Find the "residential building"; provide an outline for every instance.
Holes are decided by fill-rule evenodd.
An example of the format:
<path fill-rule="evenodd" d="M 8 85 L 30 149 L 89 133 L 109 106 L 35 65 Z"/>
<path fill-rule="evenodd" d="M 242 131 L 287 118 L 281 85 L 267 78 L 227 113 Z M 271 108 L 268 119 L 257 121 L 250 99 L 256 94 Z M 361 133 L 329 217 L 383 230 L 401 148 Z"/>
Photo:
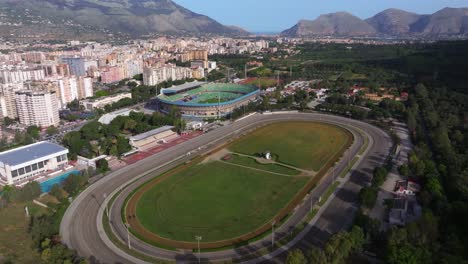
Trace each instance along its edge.
<path fill-rule="evenodd" d="M 0 83 L 22 83 L 20 82 L 39 80 L 45 79 L 45 73 L 44 69 L 36 67 L 22 66 L 13 66 L 9 65 L 6 67 L 0 68 Z"/>
<path fill-rule="evenodd" d="M 143 72 L 143 81 L 145 85 L 152 86 L 156 85 L 165 81 L 172 80 L 181 80 L 189 78 L 192 78 L 192 71 L 190 68 L 178 67 L 174 65 L 169 64 L 159 67 L 145 68 Z"/>
<path fill-rule="evenodd" d="M 35 125 L 36 126 L 41 127 L 58 126 L 60 121 L 59 116 L 58 100 L 55 92 L 25 90 L 15 92 L 16 106 L 20 123 L 29 126 Z"/>
<path fill-rule="evenodd" d="M 16 107 L 16 101 L 15 94 L 16 92 L 24 89 L 24 87 L 23 83 L 17 83 L 13 84 L 0 84 L 0 102 L 2 113 L 2 117 L 8 117 L 14 119 L 18 118 L 18 113 Z"/>
<path fill-rule="evenodd" d="M 123 69 L 119 66 L 107 66 L 100 68 L 100 70 L 101 82 L 106 84 L 118 82 L 123 79 L 124 79 L 124 74 Z"/>
<path fill-rule="evenodd" d="M 68 64 L 69 66 L 70 71 L 72 75 L 81 76 L 85 76 L 87 75 L 86 71 L 85 62 L 85 58 L 79 57 L 65 57 L 61 58 L 62 62 Z"/>

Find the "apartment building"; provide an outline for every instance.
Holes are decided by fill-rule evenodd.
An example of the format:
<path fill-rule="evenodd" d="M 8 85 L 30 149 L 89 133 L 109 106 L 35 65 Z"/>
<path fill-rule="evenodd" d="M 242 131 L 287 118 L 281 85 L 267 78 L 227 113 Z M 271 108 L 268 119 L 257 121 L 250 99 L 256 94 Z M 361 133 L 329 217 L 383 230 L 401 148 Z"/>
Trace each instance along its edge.
<path fill-rule="evenodd" d="M 59 106 L 57 97 L 55 92 L 24 90 L 15 92 L 16 106 L 20 123 L 29 126 L 34 125 L 40 127 L 58 126 L 60 121 L 59 116 Z"/>

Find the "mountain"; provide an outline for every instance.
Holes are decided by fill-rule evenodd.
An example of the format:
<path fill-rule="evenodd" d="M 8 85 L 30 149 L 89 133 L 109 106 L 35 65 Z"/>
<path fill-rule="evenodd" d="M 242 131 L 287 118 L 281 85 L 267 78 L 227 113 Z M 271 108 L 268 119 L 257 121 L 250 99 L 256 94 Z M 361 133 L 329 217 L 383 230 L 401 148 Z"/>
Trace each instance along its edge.
<path fill-rule="evenodd" d="M 313 21 L 307 20 L 302 20 L 297 24 L 291 28 L 282 32 L 281 36 L 296 37 L 333 36 L 343 36 L 348 37 L 369 35 L 370 36 L 399 36 L 443 38 L 449 36 L 455 36 L 468 34 L 468 8 L 445 8 L 435 13 L 427 15 L 422 15 L 396 9 L 388 9 L 381 12 L 370 18 L 363 20 L 350 14 L 341 12 L 327 15 L 322 15 Z"/>
<path fill-rule="evenodd" d="M 394 35 L 398 35 L 407 34 L 411 32 L 412 25 L 424 17 L 418 14 L 412 13 L 397 9 L 387 9 L 370 18 L 365 20 L 368 23 L 376 29 L 376 31 L 382 34 Z"/>
<path fill-rule="evenodd" d="M 468 33 L 468 8 L 445 8 L 427 17 L 426 17 L 415 24 L 415 30 L 424 34 L 428 34 L 433 35 L 441 34 L 445 35 L 462 34 Z"/>
<path fill-rule="evenodd" d="M 312 21 L 308 20 L 302 20 L 292 28 L 283 32 L 282 35 L 285 36 L 303 37 L 310 36 L 327 36 L 331 35 L 340 36 L 347 36 L 351 35 L 356 36 L 371 35 L 376 33 L 375 29 L 363 20 L 346 12 L 336 12 L 338 13 L 325 14 Z"/>
<path fill-rule="evenodd" d="M 54 26 L 60 28 L 66 26 L 84 32 L 122 34 L 133 36 L 162 33 L 167 34 L 222 34 L 231 35 L 244 34 L 245 32 L 239 29 L 225 26 L 206 16 L 195 13 L 169 0 L 0 0 L 0 13 L 18 13 L 22 16 L 11 16 L 11 24 L 16 25 L 16 29 L 28 31 L 27 27 L 33 22 L 41 24 L 45 27 Z"/>

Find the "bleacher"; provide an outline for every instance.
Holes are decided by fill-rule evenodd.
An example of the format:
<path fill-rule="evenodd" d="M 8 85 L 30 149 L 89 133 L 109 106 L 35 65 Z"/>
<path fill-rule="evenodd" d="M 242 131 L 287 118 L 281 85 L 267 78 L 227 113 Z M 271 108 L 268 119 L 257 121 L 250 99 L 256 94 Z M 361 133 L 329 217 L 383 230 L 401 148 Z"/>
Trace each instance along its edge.
<path fill-rule="evenodd" d="M 182 101 L 194 103 L 201 103 L 205 102 L 212 101 L 220 96 L 221 100 L 219 101 L 222 102 L 233 100 L 243 95 L 257 90 L 257 88 L 253 86 L 242 85 L 234 84 L 217 84 L 214 83 L 210 84 L 206 84 L 198 88 L 190 90 L 186 90 L 180 93 L 169 95 L 160 95 L 159 98 L 163 100 L 174 102 Z"/>

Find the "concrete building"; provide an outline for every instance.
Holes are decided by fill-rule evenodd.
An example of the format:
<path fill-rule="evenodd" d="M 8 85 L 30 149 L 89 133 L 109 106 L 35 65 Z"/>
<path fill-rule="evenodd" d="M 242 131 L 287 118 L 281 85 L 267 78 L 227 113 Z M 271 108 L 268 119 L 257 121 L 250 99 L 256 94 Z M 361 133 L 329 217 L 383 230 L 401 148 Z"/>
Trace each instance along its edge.
<path fill-rule="evenodd" d="M 131 99 L 132 97 L 131 93 L 121 93 L 115 95 L 103 97 L 95 99 L 89 99 L 80 101 L 80 105 L 84 107 L 85 110 L 91 111 L 94 109 L 101 109 L 105 107 L 105 106 L 119 101 L 122 99 L 129 98 Z"/>
<path fill-rule="evenodd" d="M 22 66 L 9 66 L 0 69 L 0 83 L 19 83 L 27 81 L 31 81 L 42 80 L 46 78 L 44 69 L 36 67 Z"/>
<path fill-rule="evenodd" d="M 89 77 L 78 77 L 78 98 L 81 99 L 85 98 L 92 97 L 94 96 L 93 83 L 93 79 Z"/>
<path fill-rule="evenodd" d="M 35 179 L 42 174 L 64 168 L 68 162 L 67 155 L 69 151 L 64 147 L 48 142 L 40 142 L 6 151 L 0 153 L 0 185 L 18 185 L 23 182 Z"/>
<path fill-rule="evenodd" d="M 63 61 L 61 62 L 68 64 L 72 75 L 81 76 L 87 76 L 85 64 L 85 59 L 80 57 L 64 57 L 60 59 Z"/>
<path fill-rule="evenodd" d="M 23 83 L 17 83 L 13 84 L 0 84 L 0 102 L 2 113 L 2 117 L 8 117 L 14 119 L 18 118 L 18 113 L 16 107 L 16 101 L 15 94 L 16 92 L 24 89 L 24 87 Z"/>
<path fill-rule="evenodd" d="M 106 84 L 118 82 L 123 79 L 124 79 L 124 73 L 123 69 L 119 66 L 107 66 L 100 68 L 101 83 L 106 83 Z"/>
<path fill-rule="evenodd" d="M 143 74 L 143 81 L 145 85 L 152 86 L 156 85 L 165 81 L 172 80 L 181 80 L 189 78 L 192 78 L 192 69 L 183 67 L 178 67 L 174 65 L 165 65 L 161 67 L 148 67 L 144 69 Z"/>
<path fill-rule="evenodd" d="M 206 50 L 191 50 L 193 51 L 188 51 L 177 55 L 177 59 L 181 61 L 182 62 L 187 62 L 197 60 L 208 61 L 208 51 Z"/>
<path fill-rule="evenodd" d="M 15 93 L 16 106 L 20 123 L 29 126 L 34 125 L 40 127 L 58 126 L 60 121 L 59 116 L 58 100 L 55 92 L 35 91 L 27 90 L 23 90 Z"/>
<path fill-rule="evenodd" d="M 132 146 L 137 149 L 141 149 L 148 145 L 150 145 L 156 143 L 165 143 L 169 140 L 173 138 L 177 137 L 177 133 L 173 131 L 174 127 L 175 126 L 164 126 L 157 129 L 152 130 L 145 133 L 141 134 L 131 137 L 129 141 Z"/>

